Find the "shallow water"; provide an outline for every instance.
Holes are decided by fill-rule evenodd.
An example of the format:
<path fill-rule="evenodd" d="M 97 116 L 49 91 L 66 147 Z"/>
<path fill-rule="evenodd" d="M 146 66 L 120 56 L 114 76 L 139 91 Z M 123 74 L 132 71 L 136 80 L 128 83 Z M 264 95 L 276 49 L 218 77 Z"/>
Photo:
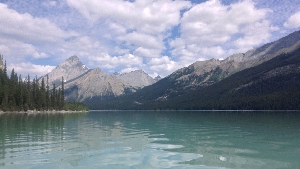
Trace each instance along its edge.
<path fill-rule="evenodd" d="M 118 168 L 188 168 L 213 169 L 225 168 L 240 169 L 269 169 L 300 168 L 300 112 L 226 112 L 216 111 L 212 112 L 202 111 L 93 111 L 86 114 L 38 114 L 34 115 L 18 114 L 6 114 L 0 115 L 0 168 L 105 168 L 109 169 Z"/>

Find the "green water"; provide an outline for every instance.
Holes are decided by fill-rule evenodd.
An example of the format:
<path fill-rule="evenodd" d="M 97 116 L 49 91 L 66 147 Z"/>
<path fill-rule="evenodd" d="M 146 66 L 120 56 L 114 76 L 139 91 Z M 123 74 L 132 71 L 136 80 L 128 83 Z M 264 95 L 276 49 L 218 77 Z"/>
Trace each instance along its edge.
<path fill-rule="evenodd" d="M 93 111 L 86 114 L 38 114 L 34 115 L 18 114 L 0 114 L 0 168 L 26 168 L 52 168 L 104 168 L 111 169 L 118 168 L 122 169 L 130 168 L 134 169 L 147 168 L 188 168 L 211 169 L 227 168 L 236 169 L 295 169 L 300 168 L 300 112 L 216 112 L 194 111 Z"/>

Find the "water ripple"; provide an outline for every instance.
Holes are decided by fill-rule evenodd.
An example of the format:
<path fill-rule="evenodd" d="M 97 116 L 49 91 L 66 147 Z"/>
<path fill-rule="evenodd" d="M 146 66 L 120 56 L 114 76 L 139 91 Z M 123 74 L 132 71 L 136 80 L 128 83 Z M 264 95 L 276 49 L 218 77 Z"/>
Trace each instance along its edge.
<path fill-rule="evenodd" d="M 103 112 L 92 112 L 85 116 L 67 116 L 47 115 L 47 119 L 41 116 L 0 116 L 0 168 L 123 168 L 166 168 L 179 169 L 184 168 L 217 169 L 226 168 L 237 169 L 241 168 L 248 169 L 298 168 L 300 164 L 298 159 L 300 151 L 299 138 L 300 127 L 299 123 L 300 117 L 295 115 L 289 115 L 289 119 L 284 116 L 258 114 L 254 115 L 247 115 L 223 113 L 215 113 L 175 112 L 141 112 Z"/>

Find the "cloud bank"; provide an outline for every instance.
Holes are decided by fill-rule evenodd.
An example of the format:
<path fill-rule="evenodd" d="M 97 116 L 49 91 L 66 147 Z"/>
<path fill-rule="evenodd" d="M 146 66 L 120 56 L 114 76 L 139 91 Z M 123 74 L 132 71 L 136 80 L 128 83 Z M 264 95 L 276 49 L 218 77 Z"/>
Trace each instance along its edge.
<path fill-rule="evenodd" d="M 100 2 L 96 0 L 68 0 L 64 1 L 46 0 L 41 3 L 37 3 L 33 0 L 25 0 L 21 3 L 17 0 L 12 0 L 0 4 L 0 50 L 11 67 L 15 66 L 17 71 L 23 74 L 41 75 L 48 72 L 57 64 L 72 55 L 76 55 L 91 68 L 98 67 L 111 73 L 116 72 L 127 72 L 132 70 L 141 69 L 152 75 L 166 76 L 178 69 L 198 61 L 212 58 L 221 59 L 238 52 L 245 52 L 250 49 L 269 42 L 275 34 L 279 37 L 280 32 L 288 33 L 300 27 L 299 17 L 300 13 L 296 11 L 300 9 L 300 5 L 296 4 L 290 0 L 295 12 L 284 14 L 289 17 L 283 22 L 279 22 L 273 19 L 272 15 L 278 15 L 275 5 L 271 4 L 267 7 L 260 4 L 267 4 L 272 2 L 263 0 L 262 2 L 253 0 L 231 1 L 224 3 L 220 0 L 209 0 L 205 2 L 177 0 L 151 0 L 147 1 L 141 0 L 130 1 L 118 0 L 104 0 Z"/>

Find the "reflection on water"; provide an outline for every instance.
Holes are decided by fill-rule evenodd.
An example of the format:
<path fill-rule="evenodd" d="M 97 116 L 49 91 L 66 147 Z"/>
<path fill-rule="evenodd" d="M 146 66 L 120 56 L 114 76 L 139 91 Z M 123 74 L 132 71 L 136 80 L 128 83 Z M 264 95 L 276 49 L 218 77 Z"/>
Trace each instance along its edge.
<path fill-rule="evenodd" d="M 202 168 L 206 169 L 229 168 L 259 169 L 290 168 L 298 168 L 300 164 L 299 158 L 300 152 L 300 116 L 299 112 L 221 112 L 171 111 L 94 111 L 87 114 L 38 114 L 34 115 L 20 114 L 6 114 L 0 115 L 0 168 L 111 168 Z"/>

